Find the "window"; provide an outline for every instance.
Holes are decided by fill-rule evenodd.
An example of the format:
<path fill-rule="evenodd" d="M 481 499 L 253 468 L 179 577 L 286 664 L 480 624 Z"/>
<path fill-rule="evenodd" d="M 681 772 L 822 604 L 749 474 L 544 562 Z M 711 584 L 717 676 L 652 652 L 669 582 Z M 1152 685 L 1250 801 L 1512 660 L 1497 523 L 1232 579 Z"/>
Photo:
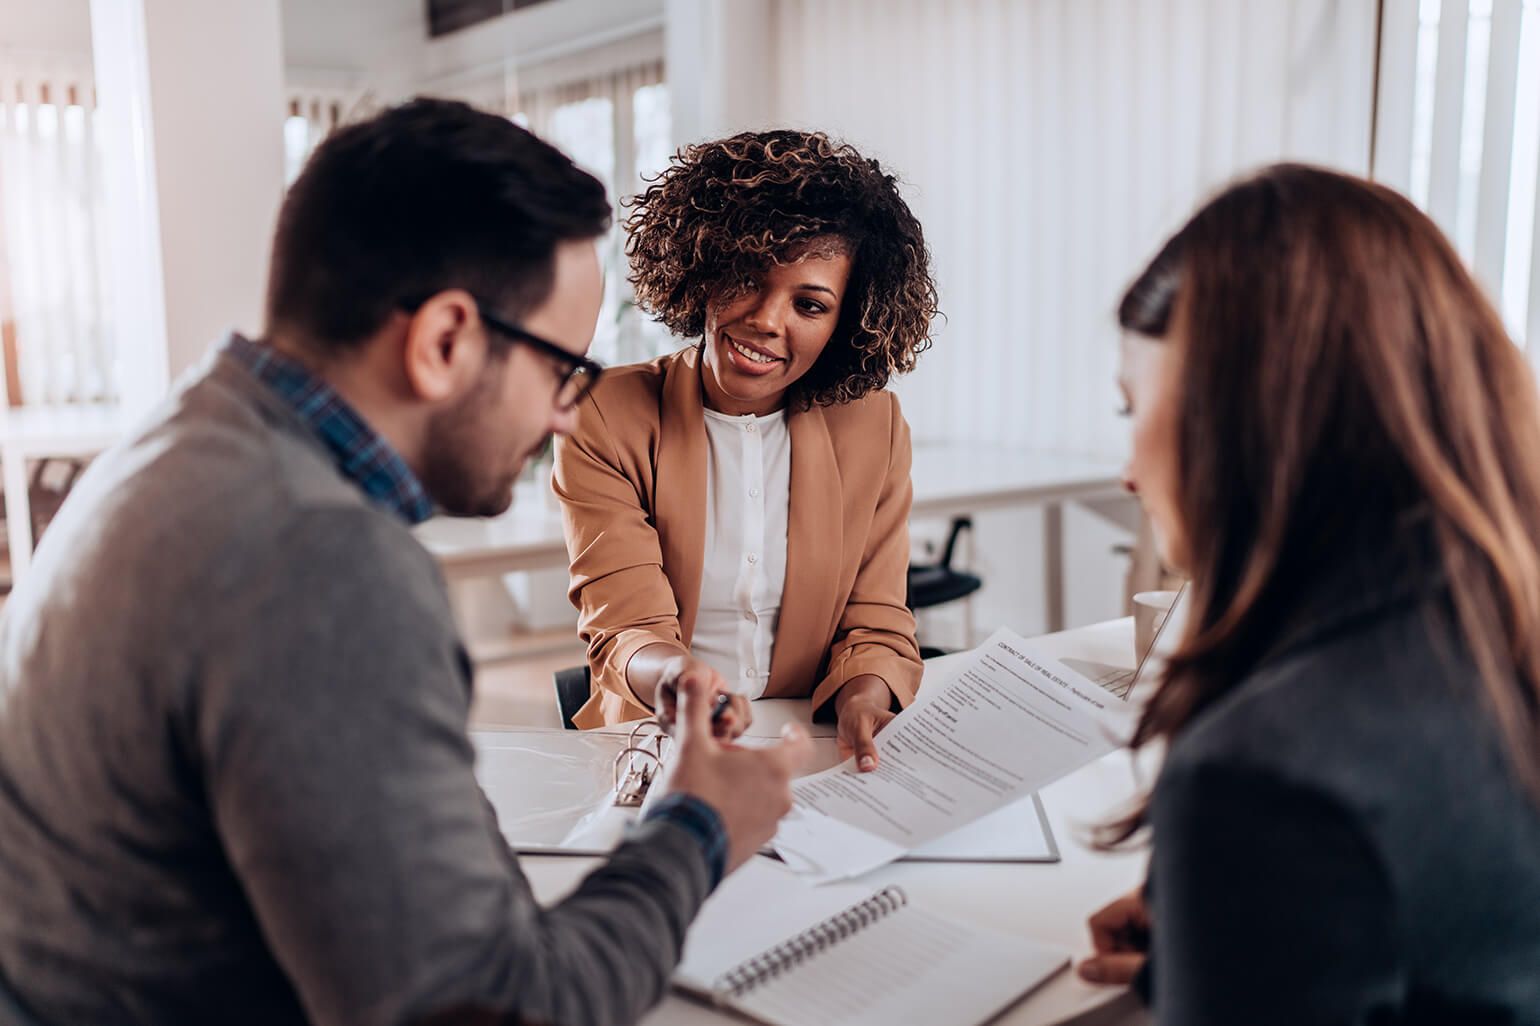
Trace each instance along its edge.
<path fill-rule="evenodd" d="M 1453 241 L 1497 305 L 1512 336 L 1540 360 L 1540 255 L 1537 250 L 1537 183 L 1540 179 L 1540 0 L 1386 0 L 1381 31 L 1380 101 L 1376 114 L 1374 176 L 1403 191 L 1430 214 Z"/>
<path fill-rule="evenodd" d="M 287 113 L 283 127 L 285 163 L 285 185 L 291 184 L 316 146 L 333 130 L 345 123 L 367 117 L 378 111 L 378 105 L 369 91 L 351 92 L 333 88 L 314 88 L 294 87 L 289 90 Z"/>
<path fill-rule="evenodd" d="M 0 55 L 0 320 L 5 356 L 0 376 L 9 405 L 109 402 L 118 398 L 118 378 L 103 286 L 106 249 L 99 237 L 104 207 L 102 164 L 95 130 L 96 100 L 90 68 L 65 61 Z"/>
<path fill-rule="evenodd" d="M 600 246 L 606 281 L 605 295 L 592 349 L 594 357 L 605 363 L 626 363 L 649 359 L 674 347 L 669 331 L 637 310 L 629 287 L 621 222 L 626 214 L 625 201 L 645 187 L 646 179 L 665 167 L 672 151 L 668 93 L 660 61 L 576 83 L 521 93 L 512 118 L 566 151 L 578 164 L 598 177 L 618 206 L 614 225 Z"/>

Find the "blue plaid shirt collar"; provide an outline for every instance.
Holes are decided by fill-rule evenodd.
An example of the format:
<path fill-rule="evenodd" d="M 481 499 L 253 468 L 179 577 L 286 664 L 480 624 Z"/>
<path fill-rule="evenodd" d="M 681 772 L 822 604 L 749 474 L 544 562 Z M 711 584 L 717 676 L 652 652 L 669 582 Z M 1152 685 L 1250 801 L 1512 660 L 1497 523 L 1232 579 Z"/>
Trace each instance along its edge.
<path fill-rule="evenodd" d="M 432 503 L 420 482 L 397 452 L 364 421 L 327 383 L 310 373 L 305 367 L 268 346 L 233 333 L 223 349 L 284 401 L 318 436 L 332 456 L 340 472 L 375 501 L 414 525 L 427 519 L 433 512 Z"/>

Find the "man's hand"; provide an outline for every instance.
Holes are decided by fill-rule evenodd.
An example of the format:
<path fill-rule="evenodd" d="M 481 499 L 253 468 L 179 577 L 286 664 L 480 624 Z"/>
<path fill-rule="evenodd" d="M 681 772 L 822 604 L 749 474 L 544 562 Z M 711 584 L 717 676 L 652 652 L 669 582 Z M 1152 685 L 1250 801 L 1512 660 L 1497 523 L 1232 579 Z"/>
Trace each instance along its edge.
<path fill-rule="evenodd" d="M 1136 891 L 1116 900 L 1090 917 L 1089 924 L 1096 954 L 1080 963 L 1077 970 L 1082 978 L 1097 983 L 1129 984 L 1143 966 L 1148 955 L 1150 924 L 1148 911 L 1141 893 Z"/>
<path fill-rule="evenodd" d="M 783 742 L 772 747 L 747 749 L 728 744 L 712 734 L 712 693 L 698 674 L 678 678 L 675 737 L 678 747 L 668 785 L 668 792 L 691 794 L 713 808 L 723 823 L 728 839 L 726 866 L 728 873 L 737 868 L 774 836 L 779 820 L 792 808 L 790 781 L 808 760 L 813 746 L 804 728 L 790 723 L 782 732 Z"/>
<path fill-rule="evenodd" d="M 835 698 L 835 707 L 838 724 L 837 739 L 842 757 L 856 756 L 858 772 L 868 772 L 877 768 L 878 751 L 873 737 L 897 715 L 891 711 L 892 694 L 886 683 L 880 678 L 871 674 L 864 674 L 851 679 L 842 686 Z"/>
<path fill-rule="evenodd" d="M 751 705 L 746 697 L 733 693 L 719 673 L 706 663 L 690 655 L 675 655 L 662 664 L 656 687 L 657 699 L 655 713 L 660 723 L 671 731 L 676 717 L 677 695 L 684 681 L 693 681 L 699 686 L 710 713 L 716 710 L 718 696 L 727 695 L 727 708 L 711 721 L 715 736 L 728 740 L 736 739 L 746 731 L 752 720 Z"/>

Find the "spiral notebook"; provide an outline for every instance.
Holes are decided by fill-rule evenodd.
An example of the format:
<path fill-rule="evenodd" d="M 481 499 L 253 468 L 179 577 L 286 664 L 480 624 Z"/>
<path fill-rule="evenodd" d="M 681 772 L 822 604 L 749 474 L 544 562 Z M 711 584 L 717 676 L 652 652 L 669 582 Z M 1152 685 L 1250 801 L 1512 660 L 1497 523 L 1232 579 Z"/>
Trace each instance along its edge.
<path fill-rule="evenodd" d="M 901 888 L 890 886 L 874 892 L 853 884 L 811 886 L 775 861 L 757 856 L 728 878 L 708 900 L 688 934 L 683 959 L 674 977 L 676 986 L 769 1026 L 825 1026 L 834 1023 L 874 1026 L 930 1026 L 942 1022 L 964 1026 L 983 1024 L 1069 964 L 1066 954 L 1018 936 L 957 922 L 913 904 Z"/>

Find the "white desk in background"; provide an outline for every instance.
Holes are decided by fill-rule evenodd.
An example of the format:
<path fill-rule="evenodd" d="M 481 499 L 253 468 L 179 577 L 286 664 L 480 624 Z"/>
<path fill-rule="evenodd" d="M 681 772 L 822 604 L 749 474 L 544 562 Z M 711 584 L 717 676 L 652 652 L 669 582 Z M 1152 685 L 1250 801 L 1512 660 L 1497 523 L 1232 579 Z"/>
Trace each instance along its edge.
<path fill-rule="evenodd" d="M 912 477 L 914 485 L 913 517 L 940 519 L 997 509 L 1042 506 L 1044 510 L 1044 591 L 1049 631 L 1064 626 L 1063 503 L 1101 499 L 1121 493 L 1118 467 L 1109 461 L 1003 446 L 923 443 L 915 446 Z M 93 457 L 123 437 L 129 424 L 125 415 L 115 407 L 82 405 L 12 409 L 0 417 L 0 475 L 3 479 L 12 583 L 17 584 L 30 566 L 33 544 L 27 460 L 49 457 Z M 449 582 L 516 572 L 566 567 L 567 558 L 560 517 L 543 481 L 537 487 L 523 488 L 509 513 L 490 519 L 435 518 L 417 529 L 418 536 L 439 561 Z"/>
<path fill-rule="evenodd" d="M 1119 468 L 1110 461 L 1008 447 L 957 444 L 915 445 L 913 471 L 913 518 L 945 518 L 989 510 L 1039 505 L 1044 508 L 1044 583 L 1048 628 L 1056 631 L 1064 626 L 1063 503 L 1101 499 L 1121 493 Z M 418 528 L 418 536 L 439 561 L 449 582 L 515 572 L 566 567 L 567 558 L 560 517 L 553 503 L 531 489 L 521 494 L 508 514 L 487 520 L 436 518 Z"/>
<path fill-rule="evenodd" d="M 1041 506 L 1043 510 L 1043 549 L 1045 620 L 1049 633 L 1065 628 L 1063 509 L 1065 502 L 1086 502 L 1124 494 L 1120 467 L 1112 461 L 1010 447 L 969 444 L 915 445 L 912 475 L 914 490 L 911 518 L 946 518 L 1000 509 Z"/>
<path fill-rule="evenodd" d="M 1140 886 L 1147 866 L 1146 852 L 1106 854 L 1087 845 L 1087 828 L 1120 812 L 1139 788 L 1128 754 L 1115 752 L 1041 791 L 1041 798 L 1062 858 L 1053 864 L 897 863 L 860 878 L 874 888 L 897 883 L 918 903 L 956 919 L 1019 934 L 1072 952 L 1077 961 L 1091 952 L 1086 918 L 1112 899 Z M 1000 1026 L 1059 1026 L 1063 1024 L 1126 1026 L 1147 1021 L 1135 997 L 1125 989 L 1085 983 L 1071 970 L 1060 973 L 996 1020 Z M 522 855 L 519 862 L 542 902 L 554 902 L 571 891 L 601 860 L 578 856 Z M 1112 665 L 1133 665 L 1133 621 L 1126 619 L 1068 631 L 1083 658 Z M 523 808 L 538 807 L 540 783 L 521 773 L 515 777 L 483 773 L 481 782 L 501 821 L 510 822 Z M 718 1026 L 743 1020 L 673 992 L 643 1021 L 646 1026 Z M 782 719 L 785 710 L 757 702 L 768 714 L 766 721 Z M 946 672 L 943 660 L 931 660 L 926 672 Z M 498 732 L 477 732 L 485 740 Z"/>
<path fill-rule="evenodd" d="M 28 459 L 52 458 L 92 458 L 126 435 L 129 422 L 125 414 L 116 407 L 96 405 L 25 407 L 7 409 L 0 416 L 0 474 L 3 478 L 6 524 L 12 586 L 18 584 L 30 566 L 34 544 L 27 464 Z"/>

